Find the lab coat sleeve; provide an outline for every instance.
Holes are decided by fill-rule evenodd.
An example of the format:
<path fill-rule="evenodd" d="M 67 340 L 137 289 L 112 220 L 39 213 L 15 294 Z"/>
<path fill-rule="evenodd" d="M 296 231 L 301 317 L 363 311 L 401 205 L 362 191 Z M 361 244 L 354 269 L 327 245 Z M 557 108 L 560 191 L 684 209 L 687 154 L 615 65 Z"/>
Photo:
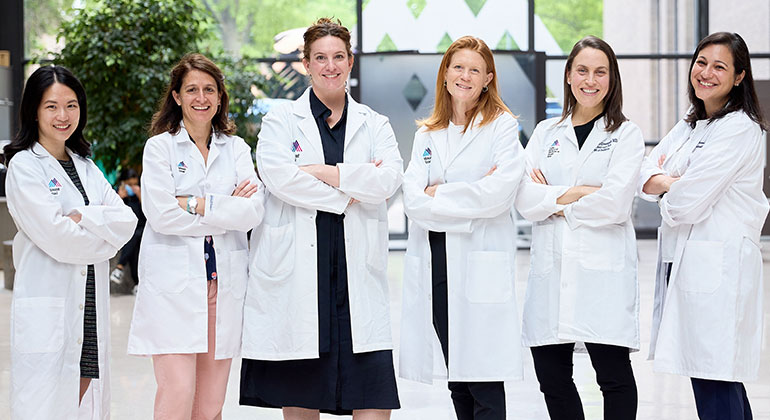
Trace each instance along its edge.
<path fill-rule="evenodd" d="M 341 163 L 337 164 L 339 171 L 339 190 L 348 195 L 364 203 L 377 204 L 385 200 L 394 194 L 403 181 L 403 162 L 398 149 L 398 145 L 392 129 L 386 117 L 375 114 L 374 119 L 372 160 L 382 160 L 381 166 L 377 167 L 372 162 L 358 163 Z"/>
<path fill-rule="evenodd" d="M 170 142 L 175 141 L 164 136 L 156 136 L 148 140 L 145 146 L 143 157 L 142 190 L 142 209 L 151 228 L 156 232 L 166 235 L 197 236 L 217 235 L 226 233 L 224 228 L 201 223 L 202 216 L 190 214 L 179 206 L 176 191 L 176 185 L 172 173 Z"/>
<path fill-rule="evenodd" d="M 683 133 L 687 131 L 687 126 L 685 120 L 681 120 L 675 126 L 652 150 L 644 159 L 641 167 L 637 191 L 639 197 L 647 201 L 656 202 L 660 199 L 658 195 L 645 194 L 642 190 L 644 185 L 652 176 L 667 173 L 658 164 L 659 158 L 663 155 L 670 156 L 671 145 L 674 139 L 679 137 Z"/>
<path fill-rule="evenodd" d="M 136 227 L 137 219 L 131 208 L 125 205 L 123 201 L 104 177 L 96 165 L 89 161 L 89 173 L 99 176 L 102 189 L 101 205 L 91 205 L 79 207 L 74 209 L 82 215 L 79 225 L 119 249 L 132 237 Z"/>
<path fill-rule="evenodd" d="M 296 123 L 290 118 L 290 107 L 284 106 L 270 111 L 263 119 L 257 147 L 256 157 L 260 175 L 269 192 L 285 202 L 293 206 L 328 212 L 338 214 L 342 214 L 347 207 L 351 197 L 337 189 L 321 181 L 300 169 L 296 164 L 290 148 L 291 140 L 291 131 L 288 125 Z"/>
<path fill-rule="evenodd" d="M 264 213 L 265 186 L 257 179 L 252 159 L 250 147 L 239 137 L 232 137 L 228 140 L 234 142 L 233 149 L 235 157 L 235 166 L 237 177 L 236 186 L 245 180 L 249 180 L 250 185 L 257 185 L 258 189 L 248 198 L 229 195 L 207 193 L 205 199 L 205 213 L 200 223 L 225 229 L 245 232 L 257 226 L 262 220 Z"/>
<path fill-rule="evenodd" d="M 408 219 L 427 231 L 442 232 L 470 233 L 472 225 L 472 219 L 435 215 L 431 210 L 434 198 L 428 195 L 424 191 L 429 182 L 429 168 L 422 158 L 421 152 L 425 149 L 427 135 L 422 128 L 415 135 L 410 161 L 404 175 L 403 191 L 405 211 Z"/>
<path fill-rule="evenodd" d="M 670 189 L 659 202 L 663 221 L 671 226 L 686 224 L 697 224 L 710 216 L 714 205 L 732 185 L 736 177 L 747 164 L 756 156 L 762 153 L 762 132 L 759 126 L 743 114 L 733 114 L 723 117 L 724 121 L 717 121 L 712 124 L 719 124 L 701 149 L 694 151 L 690 165 L 679 180 L 673 183 Z"/>
<path fill-rule="evenodd" d="M 634 123 L 626 122 L 621 126 L 617 144 L 612 152 L 606 177 L 599 190 L 583 197 L 577 201 L 565 206 L 564 213 L 568 226 L 572 229 L 582 226 L 597 227 L 622 223 L 628 219 L 631 213 L 641 166 L 644 155 L 644 142 L 641 130 Z"/>
<path fill-rule="evenodd" d="M 479 136 L 493 136 L 493 161 L 497 168 L 492 174 L 472 182 L 453 182 L 439 185 L 436 190 L 435 197 L 431 206 L 431 211 L 437 215 L 475 219 L 480 218 L 492 218 L 509 211 L 513 204 L 518 186 L 524 173 L 524 153 L 518 138 L 518 122 L 508 114 L 501 114 L 490 126 L 494 124 L 494 132 L 488 127 L 489 133 L 480 133 Z"/>
<path fill-rule="evenodd" d="M 540 169 L 540 160 L 542 153 L 544 133 L 547 124 L 552 123 L 544 121 L 539 124 L 534 131 L 524 151 L 525 161 L 525 172 L 522 177 L 516 197 L 515 206 L 518 212 L 526 219 L 533 222 L 544 220 L 565 207 L 556 203 L 557 199 L 568 190 L 569 186 L 559 186 L 540 184 L 533 181 L 530 176 L 534 169 Z"/>
<path fill-rule="evenodd" d="M 45 181 L 46 175 L 36 157 L 19 153 L 10 162 L 6 183 L 7 200 L 9 211 L 17 226 L 38 248 L 57 261 L 68 264 L 94 264 L 107 260 L 116 254 L 120 245 L 111 243 L 63 214 L 61 206 L 52 195 L 48 189 Z M 121 219 L 123 209 L 117 208 L 116 213 L 104 212 L 107 219 Z M 86 215 L 82 213 L 83 219 L 92 218 L 91 223 L 96 224 L 96 217 L 90 214 Z M 124 223 L 132 224 L 132 220 Z"/>

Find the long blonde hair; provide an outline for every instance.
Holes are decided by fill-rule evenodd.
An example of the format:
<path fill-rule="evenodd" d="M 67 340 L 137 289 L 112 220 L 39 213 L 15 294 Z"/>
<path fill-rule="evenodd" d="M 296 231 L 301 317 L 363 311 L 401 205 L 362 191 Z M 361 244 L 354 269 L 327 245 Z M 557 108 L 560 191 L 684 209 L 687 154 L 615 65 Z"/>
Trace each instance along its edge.
<path fill-rule="evenodd" d="M 459 50 L 468 49 L 479 53 L 486 64 L 487 72 L 493 74 L 492 79 L 487 86 L 487 91 L 481 93 L 474 107 L 466 112 L 466 123 L 463 131 L 464 133 L 480 113 L 482 117 L 481 126 L 491 123 L 504 112 L 514 115 L 500 98 L 493 55 L 490 49 L 482 39 L 471 36 L 464 36 L 453 42 L 443 56 L 436 80 L 436 93 L 433 111 L 428 118 L 416 121 L 418 125 L 426 127 L 428 131 L 432 131 L 447 128 L 453 112 L 452 108 L 451 97 L 444 84 L 446 74 L 453 55 Z"/>

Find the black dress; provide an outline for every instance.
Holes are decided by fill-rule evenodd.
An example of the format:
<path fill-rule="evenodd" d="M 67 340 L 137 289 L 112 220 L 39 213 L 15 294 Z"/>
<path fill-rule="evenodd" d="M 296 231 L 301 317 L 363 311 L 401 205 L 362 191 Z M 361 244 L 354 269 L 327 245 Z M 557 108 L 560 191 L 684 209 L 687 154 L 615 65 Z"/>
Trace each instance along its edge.
<path fill-rule="evenodd" d="M 316 217 L 319 326 L 319 359 L 276 361 L 267 361 L 243 359 L 241 373 L 240 404 L 274 408 L 291 407 L 318 409 L 322 412 L 340 415 L 350 415 L 354 409 L 400 409 L 391 350 L 385 350 L 353 354 L 352 347 L 350 312 L 348 295 L 344 232 L 344 214 L 340 215 L 319 211 Z M 319 129 L 326 165 L 335 165 L 343 161 L 345 130 L 347 115 L 347 101 L 341 119 L 332 129 L 325 120 L 332 112 L 310 91 L 311 110 Z"/>

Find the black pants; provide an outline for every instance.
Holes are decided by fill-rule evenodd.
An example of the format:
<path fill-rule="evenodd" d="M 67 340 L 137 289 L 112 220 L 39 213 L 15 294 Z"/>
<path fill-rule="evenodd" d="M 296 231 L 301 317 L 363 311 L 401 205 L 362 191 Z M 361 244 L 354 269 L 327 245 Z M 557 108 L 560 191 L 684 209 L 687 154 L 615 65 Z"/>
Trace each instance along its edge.
<path fill-rule="evenodd" d="M 743 383 L 738 382 L 731 382 L 694 378 L 691 379 L 699 420 L 752 420 L 753 416 Z"/>
<path fill-rule="evenodd" d="M 458 420 L 506 420 L 504 382 L 449 382 L 448 385 Z M 448 302 L 446 262 L 446 238 L 445 233 L 429 232 L 429 237 L 431 249 L 433 306 L 433 324 L 441 345 L 445 361 L 448 367 Z"/>
<path fill-rule="evenodd" d="M 143 230 L 143 229 L 136 229 L 132 237 L 123 247 L 120 252 L 120 255 L 118 263 L 124 267 L 129 266 L 131 275 L 135 284 L 138 284 L 138 261 L 139 251 Z"/>
<path fill-rule="evenodd" d="M 544 396 L 551 420 L 584 420 L 584 415 L 581 401 L 573 380 L 573 361 L 574 343 L 540 346 L 531 348 L 537 377 L 540 384 L 540 389 Z M 638 398 L 636 385 L 630 361 L 628 348 L 609 345 L 586 343 L 586 347 L 590 356 L 604 400 L 604 420 L 632 420 L 636 418 Z"/>

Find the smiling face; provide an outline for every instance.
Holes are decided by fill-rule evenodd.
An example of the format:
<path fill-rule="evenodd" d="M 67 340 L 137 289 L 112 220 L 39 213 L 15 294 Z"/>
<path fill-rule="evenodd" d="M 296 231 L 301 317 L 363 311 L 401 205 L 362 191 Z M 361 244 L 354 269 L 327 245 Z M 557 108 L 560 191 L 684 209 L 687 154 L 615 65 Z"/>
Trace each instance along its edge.
<path fill-rule="evenodd" d="M 204 123 L 210 124 L 213 118 L 216 114 L 220 103 L 220 94 L 218 90 L 216 82 L 212 76 L 205 72 L 193 69 L 188 72 L 183 78 L 179 92 L 173 91 L 172 93 L 175 101 L 182 108 L 183 120 L 188 126 L 189 124 L 198 125 Z"/>
<path fill-rule="evenodd" d="M 460 101 L 471 105 L 476 102 L 481 94 L 484 87 L 492 81 L 493 73 L 487 71 L 487 67 L 483 58 L 478 52 L 468 49 L 460 49 L 453 54 L 447 67 L 445 76 L 446 88 L 453 102 Z"/>
<path fill-rule="evenodd" d="M 329 35 L 316 40 L 311 44 L 309 57 L 303 58 L 303 63 L 312 80 L 312 85 L 315 92 L 321 96 L 325 96 L 336 93 L 344 92 L 345 87 L 345 83 L 352 68 L 354 59 L 347 52 L 345 43 L 340 38 Z"/>
<path fill-rule="evenodd" d="M 76 94 L 72 89 L 61 83 L 54 83 L 44 91 L 37 111 L 38 129 L 38 141 L 50 152 L 56 151 L 63 152 L 66 142 L 77 128 L 80 120 L 80 108 Z"/>
<path fill-rule="evenodd" d="M 577 111 L 577 107 L 584 108 L 580 111 L 599 111 L 597 114 L 603 110 L 604 106 L 604 100 L 610 88 L 610 69 L 609 60 L 605 53 L 600 50 L 589 47 L 585 47 L 575 57 L 573 61 L 567 77 L 570 89 L 577 102 L 575 111 Z"/>
<path fill-rule="evenodd" d="M 703 100 L 707 115 L 711 115 L 722 107 L 727 102 L 729 94 L 733 87 L 739 84 L 743 79 L 745 72 L 736 75 L 731 50 L 724 44 L 710 44 L 699 51 L 696 59 L 691 68 L 690 80 L 697 98 Z"/>

